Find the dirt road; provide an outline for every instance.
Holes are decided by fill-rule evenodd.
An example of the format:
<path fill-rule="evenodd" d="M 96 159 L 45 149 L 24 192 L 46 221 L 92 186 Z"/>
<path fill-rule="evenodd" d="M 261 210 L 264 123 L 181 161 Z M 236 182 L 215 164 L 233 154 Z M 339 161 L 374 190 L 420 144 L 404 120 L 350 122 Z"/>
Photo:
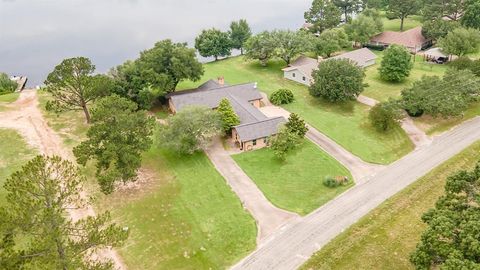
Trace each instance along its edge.
<path fill-rule="evenodd" d="M 9 110 L 0 113 L 0 128 L 7 128 L 16 130 L 25 138 L 26 142 L 37 149 L 41 154 L 48 155 L 57 155 L 65 159 L 74 160 L 71 152 L 66 149 L 63 145 L 62 139 L 49 127 L 38 106 L 39 103 L 36 90 L 24 90 L 20 95 L 19 99 L 13 103 L 8 105 Z M 115 264 L 116 268 L 122 270 L 127 269 L 117 252 L 111 249 L 108 249 L 101 252 L 98 256 L 111 259 Z M 95 216 L 94 209 L 90 206 L 83 209 L 69 211 L 69 213 L 73 221 L 81 219 L 87 216 Z M 87 194 L 82 194 L 85 199 Z"/>

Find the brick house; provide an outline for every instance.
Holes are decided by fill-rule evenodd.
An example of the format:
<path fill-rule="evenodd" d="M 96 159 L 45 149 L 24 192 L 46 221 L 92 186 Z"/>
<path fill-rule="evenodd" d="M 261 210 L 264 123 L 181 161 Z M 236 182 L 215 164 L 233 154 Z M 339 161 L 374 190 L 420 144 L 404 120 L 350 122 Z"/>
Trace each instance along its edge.
<path fill-rule="evenodd" d="M 240 118 L 240 125 L 236 126 L 232 129 L 232 137 L 239 148 L 244 151 L 256 149 L 264 147 L 268 144 L 268 138 L 276 134 L 280 125 L 287 121 L 282 117 L 267 118 L 259 109 L 262 105 L 261 101 L 262 97 L 256 83 L 250 83 L 234 85 L 226 85 L 223 78 L 219 78 L 218 81 L 210 80 L 201 85 L 197 88 L 168 94 L 167 96 L 170 112 L 175 113 L 188 106 L 205 106 L 212 109 L 216 109 L 221 100 L 225 98 L 229 100 L 235 112 Z"/>

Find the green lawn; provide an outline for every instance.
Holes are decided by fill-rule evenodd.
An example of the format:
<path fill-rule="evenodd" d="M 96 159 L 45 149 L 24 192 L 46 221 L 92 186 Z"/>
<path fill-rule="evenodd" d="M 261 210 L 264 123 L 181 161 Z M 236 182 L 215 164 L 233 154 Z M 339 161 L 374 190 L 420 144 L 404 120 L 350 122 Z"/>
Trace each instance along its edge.
<path fill-rule="evenodd" d="M 0 96 L 0 103 L 9 103 L 13 102 L 17 100 L 20 94 L 17 92 L 13 93 L 12 93 L 1 95 Z"/>
<path fill-rule="evenodd" d="M 154 147 L 144 155 L 143 164 L 144 176 L 148 181 L 140 183 L 137 189 L 120 191 L 108 196 L 99 193 L 98 187 L 93 177 L 95 168 L 91 164 L 82 171 L 89 177 L 88 193 L 94 196 L 96 208 L 100 210 L 110 210 L 117 223 L 130 229 L 130 237 L 125 246 L 119 252 L 129 269 L 221 269 L 230 266 L 253 250 L 256 244 L 256 225 L 254 219 L 243 208 L 240 201 L 231 190 L 204 154 L 199 154 L 189 157 L 179 157 Z M 71 148 L 84 139 L 88 127 L 81 112 L 71 112 L 60 115 L 43 111 L 49 125 L 61 135 L 66 145 Z M 49 96 L 43 92 L 40 97 L 40 103 L 44 105 Z"/>
<path fill-rule="evenodd" d="M 135 192 L 118 192 L 111 196 L 101 198 L 103 209 L 110 209 L 119 223 L 129 226 L 131 234 L 126 247 L 120 250 L 120 254 L 130 269 L 220 269 L 225 268 L 245 256 L 255 248 L 256 230 L 255 222 L 243 208 L 239 200 L 225 183 L 204 154 L 199 154 L 189 157 L 179 157 L 153 147 L 145 156 L 144 166 L 152 170 L 158 178 L 151 183 L 143 184 L 142 190 Z"/>
<path fill-rule="evenodd" d="M 247 61 L 242 57 L 233 57 L 228 59 L 206 64 L 204 77 L 198 82 L 184 82 L 179 85 L 179 89 L 194 88 L 204 81 L 224 75 L 227 83 L 232 84 L 251 82 L 257 82 L 260 89 L 268 94 L 280 88 L 288 88 L 294 92 L 296 101 L 283 107 L 288 110 L 299 114 L 309 123 L 353 153 L 366 161 L 383 164 L 391 163 L 412 150 L 413 146 L 406 134 L 400 128 L 386 134 L 382 134 L 375 131 L 368 121 L 368 107 L 357 102 L 350 102 L 338 105 L 324 102 L 310 96 L 306 86 L 292 82 L 283 78 L 283 73 L 281 69 L 286 65 L 281 61 L 271 61 L 267 67 L 263 67 L 256 61 Z"/>
<path fill-rule="evenodd" d="M 336 188 L 329 188 L 324 186 L 322 182 L 326 176 L 347 176 L 352 179 L 350 173 L 338 162 L 311 142 L 306 139 L 301 147 L 294 152 L 289 154 L 285 162 L 279 161 L 274 155 L 272 149 L 262 149 L 235 155 L 233 157 L 238 164 L 252 179 L 262 191 L 269 200 L 278 207 L 304 215 L 316 209 L 353 185 L 353 180 L 349 185 Z"/>
<path fill-rule="evenodd" d="M 418 56 L 415 59 L 414 66 L 408 78 L 404 81 L 400 83 L 396 83 L 386 82 L 381 79 L 378 70 L 384 54 L 384 52 L 377 51 L 373 51 L 378 57 L 375 65 L 366 68 L 366 77 L 365 81 L 368 85 L 363 94 L 380 101 L 385 101 L 391 98 L 395 98 L 399 97 L 402 90 L 409 87 L 423 76 L 438 76 L 442 77 L 447 69 L 447 65 L 431 64 L 433 63 L 424 62 L 422 57 Z"/>
<path fill-rule="evenodd" d="M 420 238 L 421 234 L 426 227 L 420 218 L 424 212 L 433 207 L 438 197 L 443 194 L 446 177 L 460 169 L 471 169 L 480 158 L 480 141 L 432 171 L 422 178 L 379 206 L 343 233 L 338 236 L 317 253 L 304 265 L 302 269 L 413 269 L 409 261 L 409 255 L 414 249 Z"/>
<path fill-rule="evenodd" d="M 36 151 L 30 147 L 20 135 L 15 130 L 7 129 L 0 129 L 0 199 L 0 206 L 5 202 L 5 191 L 3 186 L 7 178 L 14 172 L 20 169 L 23 165 L 35 156 Z"/>
<path fill-rule="evenodd" d="M 383 20 L 384 26 L 384 31 L 400 31 L 400 27 L 401 23 L 400 19 L 389 20 L 384 15 L 382 19 Z M 417 27 L 422 25 L 420 16 L 416 16 L 414 15 L 415 16 L 410 16 L 405 19 L 404 22 L 404 31 Z"/>
<path fill-rule="evenodd" d="M 15 92 L 16 93 L 12 93 L 1 95 L 0 96 L 0 111 L 3 111 L 8 109 L 3 105 L 10 103 L 11 103 L 17 100 L 19 96 L 19 93 Z"/>

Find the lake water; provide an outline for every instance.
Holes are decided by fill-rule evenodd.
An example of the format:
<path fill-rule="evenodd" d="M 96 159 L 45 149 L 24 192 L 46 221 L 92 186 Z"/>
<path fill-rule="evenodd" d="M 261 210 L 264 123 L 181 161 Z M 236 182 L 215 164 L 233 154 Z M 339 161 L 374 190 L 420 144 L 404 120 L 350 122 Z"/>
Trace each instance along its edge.
<path fill-rule="evenodd" d="M 41 84 L 55 65 L 65 58 L 77 56 L 88 56 L 97 67 L 97 72 L 104 72 L 128 59 L 136 58 L 139 52 L 152 46 L 158 40 L 169 38 L 177 42 L 187 42 L 192 47 L 195 36 L 203 29 L 213 27 L 227 30 L 232 20 L 247 19 L 254 33 L 277 28 L 298 29 L 303 23 L 303 13 L 309 6 L 312 0 L 0 0 L 0 72 L 5 72 L 11 75 L 25 75 L 29 77 L 29 85 Z"/>

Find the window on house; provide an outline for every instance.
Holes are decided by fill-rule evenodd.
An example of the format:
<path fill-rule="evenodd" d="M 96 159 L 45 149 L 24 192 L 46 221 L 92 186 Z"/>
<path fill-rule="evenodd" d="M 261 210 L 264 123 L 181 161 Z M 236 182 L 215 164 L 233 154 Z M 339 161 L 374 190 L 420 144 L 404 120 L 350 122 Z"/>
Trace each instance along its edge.
<path fill-rule="evenodd" d="M 301 80 L 306 81 L 306 77 L 305 76 L 301 78 L 303 79 Z"/>
<path fill-rule="evenodd" d="M 254 146 L 258 145 L 257 144 L 257 140 L 256 139 L 252 141 Z"/>
<path fill-rule="evenodd" d="M 296 74 L 294 73 L 292 73 L 292 77 L 296 77 Z"/>
<path fill-rule="evenodd" d="M 263 140 L 264 143 L 267 144 L 267 138 L 266 136 Z"/>

